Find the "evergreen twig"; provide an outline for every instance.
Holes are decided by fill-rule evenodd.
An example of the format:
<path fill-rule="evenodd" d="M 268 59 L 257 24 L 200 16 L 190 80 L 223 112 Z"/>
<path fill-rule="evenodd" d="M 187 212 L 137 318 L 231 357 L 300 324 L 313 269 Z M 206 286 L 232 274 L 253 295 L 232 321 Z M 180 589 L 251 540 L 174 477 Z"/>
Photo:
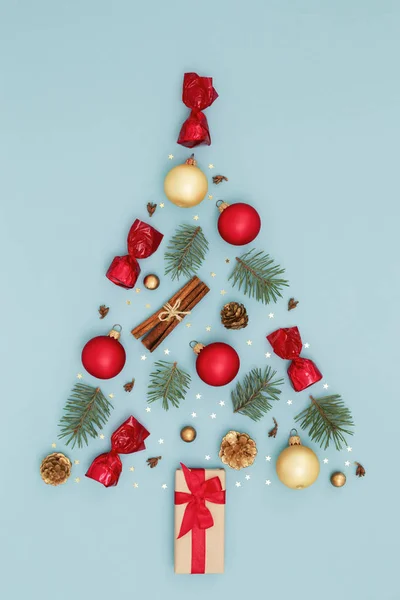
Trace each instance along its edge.
<path fill-rule="evenodd" d="M 273 259 L 262 251 L 257 251 L 253 249 L 240 257 L 236 257 L 236 264 L 234 269 L 229 278 L 229 280 L 233 279 L 232 287 L 238 286 L 239 290 L 243 287 L 244 294 L 255 298 L 265 304 L 269 304 L 271 301 L 276 302 L 279 297 L 282 297 L 281 288 L 288 285 L 288 281 L 280 277 L 286 271 L 279 266 L 274 264 Z"/>
<path fill-rule="evenodd" d="M 174 235 L 170 240 L 165 253 L 166 268 L 165 274 L 171 273 L 172 279 L 178 279 L 182 275 L 189 277 L 193 276 L 199 269 L 203 261 L 208 250 L 208 242 L 204 235 L 201 227 L 185 224 L 181 224 L 177 229 Z"/>
<path fill-rule="evenodd" d="M 152 403 L 162 398 L 162 405 L 165 410 L 168 410 L 170 404 L 175 407 L 178 407 L 180 403 L 185 397 L 191 381 L 190 375 L 183 370 L 178 368 L 177 361 L 173 363 L 161 360 L 155 363 L 156 370 L 150 374 L 150 382 L 148 388 L 148 393 L 147 402 Z"/>
<path fill-rule="evenodd" d="M 341 450 L 343 446 L 347 446 L 345 435 L 353 435 L 354 432 L 351 430 L 354 426 L 350 410 L 346 407 L 340 395 L 336 394 L 334 395 L 317 398 L 310 396 L 311 404 L 295 417 L 295 421 L 300 423 L 302 430 L 308 430 L 308 434 L 313 441 L 319 443 L 321 448 L 327 449 L 331 441 L 334 442 L 337 450 Z"/>
<path fill-rule="evenodd" d="M 58 437 L 60 438 L 67 438 L 66 445 L 72 443 L 72 449 L 76 444 L 81 448 L 84 442 L 88 446 L 88 436 L 95 438 L 98 436 L 98 432 L 108 420 L 113 405 L 105 397 L 99 387 L 94 387 L 80 383 L 76 383 L 64 408 L 64 414 L 60 420 L 59 425 L 61 432 Z"/>
<path fill-rule="evenodd" d="M 234 412 L 242 414 L 251 418 L 252 420 L 257 421 L 272 408 L 271 401 L 278 401 L 281 390 L 277 387 L 283 384 L 283 379 L 273 380 L 276 374 L 268 365 L 263 371 L 261 368 L 254 368 L 244 377 L 243 384 L 238 382 L 235 389 L 231 392 L 231 396 Z"/>

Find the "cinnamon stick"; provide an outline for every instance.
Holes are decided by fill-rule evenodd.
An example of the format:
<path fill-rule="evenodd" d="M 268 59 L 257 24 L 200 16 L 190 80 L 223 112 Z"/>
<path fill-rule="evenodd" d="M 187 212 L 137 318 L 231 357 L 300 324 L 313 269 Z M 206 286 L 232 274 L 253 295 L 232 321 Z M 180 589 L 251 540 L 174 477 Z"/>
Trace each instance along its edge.
<path fill-rule="evenodd" d="M 166 322 L 161 322 L 148 334 L 142 340 L 143 345 L 152 353 L 175 328 L 180 322 L 178 319 L 174 318 Z M 210 290 L 206 284 L 200 282 L 200 284 L 185 300 L 184 305 L 179 308 L 185 311 L 191 311 L 205 296 Z"/>
<path fill-rule="evenodd" d="M 131 331 L 132 335 L 137 339 L 141 338 L 144 335 L 159 323 L 159 319 L 158 318 L 159 314 L 165 310 L 163 305 L 159 310 L 153 313 L 150 317 L 141 323 Z M 168 301 L 170 305 L 174 305 L 179 297 L 181 300 L 181 302 L 193 291 L 200 282 L 199 278 L 195 276 L 190 280 L 171 298 Z"/>

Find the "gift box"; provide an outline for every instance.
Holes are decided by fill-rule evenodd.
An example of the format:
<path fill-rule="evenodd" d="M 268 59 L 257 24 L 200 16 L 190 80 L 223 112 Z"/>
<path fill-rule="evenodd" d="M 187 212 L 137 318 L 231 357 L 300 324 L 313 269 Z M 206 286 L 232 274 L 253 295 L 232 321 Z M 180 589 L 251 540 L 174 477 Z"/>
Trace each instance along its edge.
<path fill-rule="evenodd" d="M 176 469 L 175 482 L 175 574 L 201 574 L 224 573 L 225 489 L 225 469 L 189 469 L 181 463 L 182 469 Z"/>

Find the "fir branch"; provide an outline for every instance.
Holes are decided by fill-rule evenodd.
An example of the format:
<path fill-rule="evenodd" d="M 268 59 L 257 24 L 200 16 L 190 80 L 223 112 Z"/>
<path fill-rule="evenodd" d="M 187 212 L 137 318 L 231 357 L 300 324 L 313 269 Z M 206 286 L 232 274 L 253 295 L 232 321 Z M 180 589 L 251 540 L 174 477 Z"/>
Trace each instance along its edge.
<path fill-rule="evenodd" d="M 182 275 L 189 277 L 193 276 L 199 269 L 203 261 L 208 250 L 208 242 L 204 235 L 201 227 L 184 224 L 181 224 L 177 229 L 174 235 L 170 240 L 165 253 L 166 268 L 165 274 L 172 273 L 172 279 L 178 279 Z"/>
<path fill-rule="evenodd" d="M 288 281 L 280 277 L 285 271 L 285 270 L 274 264 L 273 259 L 263 252 L 253 249 L 240 257 L 236 257 L 236 265 L 228 280 L 233 279 L 232 287 L 238 286 L 239 290 L 243 287 L 244 294 L 255 298 L 265 304 L 269 304 L 271 301 L 276 302 L 279 297 L 282 297 L 281 288 L 288 285 Z"/>
<path fill-rule="evenodd" d="M 152 403 L 162 398 L 162 405 L 165 410 L 168 410 L 170 404 L 175 407 L 179 407 L 180 401 L 184 400 L 191 381 L 190 375 L 183 370 L 178 368 L 177 362 L 157 361 L 155 364 L 156 370 L 150 374 L 150 382 L 148 388 L 148 395 L 147 402 Z"/>
<path fill-rule="evenodd" d="M 276 374 L 268 365 L 262 372 L 262 368 L 255 368 L 245 375 L 243 383 L 238 382 L 235 389 L 231 392 L 231 396 L 234 412 L 242 414 L 251 418 L 252 420 L 257 421 L 272 408 L 271 402 L 279 400 L 279 396 L 281 392 L 277 387 L 283 384 L 283 379 L 272 381 Z"/>
<path fill-rule="evenodd" d="M 312 440 L 320 444 L 321 448 L 327 449 L 331 441 L 334 442 L 337 450 L 341 450 L 343 446 L 347 446 L 345 435 L 353 435 L 354 432 L 351 430 L 354 426 L 350 410 L 346 407 L 340 395 L 336 394 L 334 395 L 317 398 L 310 396 L 311 401 L 310 405 L 295 417 L 295 421 L 300 423 L 302 430 L 308 430 L 308 434 Z"/>
<path fill-rule="evenodd" d="M 108 420 L 113 405 L 105 397 L 99 387 L 93 387 L 78 382 L 74 387 L 68 400 L 64 408 L 64 414 L 60 420 L 59 425 L 61 432 L 58 437 L 60 438 L 67 438 L 66 445 L 72 443 L 72 449 L 77 444 L 80 449 L 84 443 L 88 446 L 88 436 L 95 438 L 98 436 L 98 431 L 101 430 Z"/>

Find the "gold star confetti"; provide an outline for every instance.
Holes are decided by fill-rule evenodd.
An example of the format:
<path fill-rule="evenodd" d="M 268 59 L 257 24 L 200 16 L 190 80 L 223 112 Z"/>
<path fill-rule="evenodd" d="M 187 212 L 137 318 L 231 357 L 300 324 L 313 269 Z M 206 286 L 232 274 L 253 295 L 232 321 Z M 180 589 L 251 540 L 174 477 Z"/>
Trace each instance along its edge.
<path fill-rule="evenodd" d="M 131 301 L 130 300 L 126 300 L 126 303 L 128 306 L 131 305 Z"/>
<path fill-rule="evenodd" d="M 193 216 L 193 220 L 198 221 L 199 220 L 199 216 L 198 215 L 194 215 L 196 216 Z"/>
<path fill-rule="evenodd" d="M 52 448 L 56 448 L 56 443 L 52 443 L 51 446 Z"/>
<path fill-rule="evenodd" d="M 78 477 L 75 478 L 75 483 L 79 484 L 80 482 L 80 478 Z"/>
<path fill-rule="evenodd" d="M 139 484 L 135 482 L 133 485 L 134 488 L 138 488 L 139 486 Z"/>
<path fill-rule="evenodd" d="M 134 470 L 136 469 L 132 466 L 128 469 L 132 472 L 136 471 Z"/>
<path fill-rule="evenodd" d="M 209 194 L 211 195 L 208 195 L 208 199 L 212 200 L 213 199 L 213 195 Z"/>
<path fill-rule="evenodd" d="M 225 295 L 227 293 L 223 288 L 220 292 L 221 295 Z"/>
<path fill-rule="evenodd" d="M 216 275 L 216 273 L 212 272 L 210 274 L 212 278 L 213 276 L 213 279 Z"/>
<path fill-rule="evenodd" d="M 152 307 L 151 306 L 150 304 L 146 304 L 145 307 L 146 308 L 148 309 Z"/>
<path fill-rule="evenodd" d="M 191 323 L 186 323 L 186 327 L 189 328 L 191 327 Z"/>
<path fill-rule="evenodd" d="M 136 293 L 140 293 L 141 291 L 141 289 L 139 288 L 137 288 L 135 289 Z"/>
<path fill-rule="evenodd" d="M 79 374 L 78 372 L 77 377 L 80 381 L 83 377 L 84 376 L 80 373 Z"/>
<path fill-rule="evenodd" d="M 174 156 L 173 154 L 169 154 L 168 157 L 169 160 L 171 160 L 175 157 Z"/>
<path fill-rule="evenodd" d="M 211 330 L 211 326 L 206 326 L 206 329 L 205 327 L 206 331 L 210 332 Z"/>
<path fill-rule="evenodd" d="M 229 258 L 225 258 L 225 262 L 228 263 L 230 263 L 230 259 Z"/>
<path fill-rule="evenodd" d="M 164 208 L 165 204 L 164 203 L 160 203 L 159 206 L 160 208 Z"/>
<path fill-rule="evenodd" d="M 74 464 L 77 465 L 81 464 L 80 463 L 80 461 L 78 460 L 74 460 Z"/>
<path fill-rule="evenodd" d="M 104 440 L 105 438 L 104 434 L 100 434 L 99 437 L 101 440 Z"/>
<path fill-rule="evenodd" d="M 213 169 L 214 167 L 214 166 L 211 162 L 208 166 L 209 169 Z"/>
<path fill-rule="evenodd" d="M 110 399 L 113 399 L 114 398 L 114 394 L 112 393 L 110 393 L 109 396 Z"/>

